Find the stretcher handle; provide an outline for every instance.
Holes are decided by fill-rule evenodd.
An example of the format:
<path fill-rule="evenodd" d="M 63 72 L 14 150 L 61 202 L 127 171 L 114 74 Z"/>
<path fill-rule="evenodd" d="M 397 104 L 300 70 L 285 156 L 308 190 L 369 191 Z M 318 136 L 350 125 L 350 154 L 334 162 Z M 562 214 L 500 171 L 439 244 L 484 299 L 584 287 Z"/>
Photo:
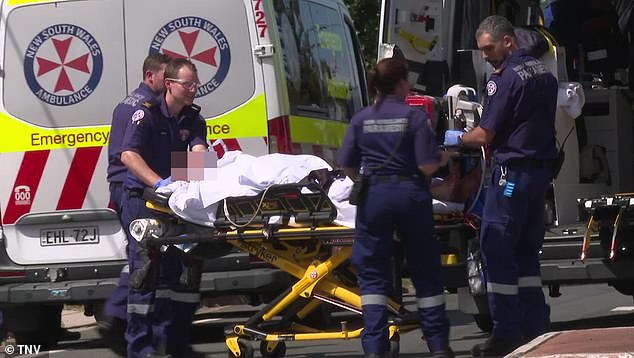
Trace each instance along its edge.
<path fill-rule="evenodd" d="M 592 213 L 590 217 L 588 222 L 585 236 L 582 245 L 582 253 L 581 251 L 580 261 L 583 263 L 587 257 L 588 249 L 590 247 L 591 239 L 591 233 L 594 220 L 594 213 Z"/>
<path fill-rule="evenodd" d="M 214 242 L 232 240 L 269 240 L 270 238 L 261 230 L 236 231 L 226 232 L 219 231 L 210 228 L 208 233 L 187 233 L 175 236 L 145 237 L 143 240 L 148 247 L 175 244 Z M 354 229 L 343 227 L 326 227 L 318 228 L 296 228 L 280 229 L 274 232 L 273 236 L 277 239 L 286 240 L 301 240 L 312 239 L 325 241 L 334 240 L 343 243 L 344 239 L 354 237 Z"/>
<path fill-rule="evenodd" d="M 617 237 L 620 221 L 622 217 L 625 210 L 625 207 L 621 206 L 613 224 L 613 231 L 611 241 L 611 245 L 610 249 L 609 258 L 612 262 L 615 259 L 616 255 L 615 249 L 616 247 Z"/>
<path fill-rule="evenodd" d="M 169 207 L 168 201 L 169 201 L 169 194 L 160 193 L 156 192 L 153 188 L 145 187 L 142 194 L 142 199 L 155 205 L 161 207 Z"/>

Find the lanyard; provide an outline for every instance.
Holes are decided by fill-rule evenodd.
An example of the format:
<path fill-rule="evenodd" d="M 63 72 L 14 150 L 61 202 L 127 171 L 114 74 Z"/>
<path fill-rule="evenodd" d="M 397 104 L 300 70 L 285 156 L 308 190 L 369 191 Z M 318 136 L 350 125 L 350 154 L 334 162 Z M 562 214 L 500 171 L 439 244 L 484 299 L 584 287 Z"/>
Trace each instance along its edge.
<path fill-rule="evenodd" d="M 505 186 L 507 182 L 506 179 L 506 177 L 508 169 L 506 166 L 502 166 L 501 164 L 500 169 L 501 172 L 500 177 L 498 184 L 500 186 Z"/>

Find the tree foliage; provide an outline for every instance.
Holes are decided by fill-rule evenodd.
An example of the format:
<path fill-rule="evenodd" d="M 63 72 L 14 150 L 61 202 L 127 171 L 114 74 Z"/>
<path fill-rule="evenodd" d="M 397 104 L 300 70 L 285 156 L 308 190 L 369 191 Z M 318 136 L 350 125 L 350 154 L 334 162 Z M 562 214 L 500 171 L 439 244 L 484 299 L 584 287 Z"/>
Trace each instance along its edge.
<path fill-rule="evenodd" d="M 376 62 L 378 41 L 378 35 L 380 14 L 380 0 L 344 0 L 349 9 L 359 38 L 366 63 L 366 67 L 373 67 Z"/>

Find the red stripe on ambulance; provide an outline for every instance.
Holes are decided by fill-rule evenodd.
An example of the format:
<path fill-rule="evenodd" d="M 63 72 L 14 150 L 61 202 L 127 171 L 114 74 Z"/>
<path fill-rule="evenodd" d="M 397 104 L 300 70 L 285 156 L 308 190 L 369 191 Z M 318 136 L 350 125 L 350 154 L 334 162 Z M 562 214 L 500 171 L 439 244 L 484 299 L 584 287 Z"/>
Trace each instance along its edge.
<path fill-rule="evenodd" d="M 292 147 L 290 133 L 290 125 L 288 116 L 282 116 L 275 118 L 271 119 L 268 123 L 268 127 L 269 135 L 276 144 L 278 153 L 288 154 L 292 153 Z"/>
<path fill-rule="evenodd" d="M 23 215 L 30 212 L 33 200 L 34 200 L 50 151 L 48 150 L 40 151 L 29 151 L 24 154 L 12 192 L 12 196 L 3 215 L 3 224 L 12 224 Z"/>
<path fill-rule="evenodd" d="M 241 150 L 241 147 L 237 139 L 233 138 L 229 138 L 225 139 L 219 139 L 212 142 L 212 148 L 216 153 L 216 154 L 219 159 L 223 157 L 226 152 L 230 151 Z"/>
<path fill-rule="evenodd" d="M 72 162 L 57 205 L 57 210 L 74 209 L 78 209 L 82 208 L 83 203 L 86 197 L 101 151 L 103 147 L 91 147 L 89 148 L 78 148 L 75 152 Z"/>

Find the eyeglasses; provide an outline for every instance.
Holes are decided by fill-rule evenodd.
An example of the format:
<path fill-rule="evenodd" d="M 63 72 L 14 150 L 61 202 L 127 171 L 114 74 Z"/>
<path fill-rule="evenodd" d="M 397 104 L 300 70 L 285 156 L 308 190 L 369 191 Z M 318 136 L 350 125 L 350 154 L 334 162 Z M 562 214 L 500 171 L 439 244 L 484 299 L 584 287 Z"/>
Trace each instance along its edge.
<path fill-rule="evenodd" d="M 200 82 L 189 81 L 181 79 L 171 78 L 165 78 L 165 80 L 166 80 L 178 83 L 186 89 L 190 91 L 196 90 L 201 84 L 200 83 Z"/>

